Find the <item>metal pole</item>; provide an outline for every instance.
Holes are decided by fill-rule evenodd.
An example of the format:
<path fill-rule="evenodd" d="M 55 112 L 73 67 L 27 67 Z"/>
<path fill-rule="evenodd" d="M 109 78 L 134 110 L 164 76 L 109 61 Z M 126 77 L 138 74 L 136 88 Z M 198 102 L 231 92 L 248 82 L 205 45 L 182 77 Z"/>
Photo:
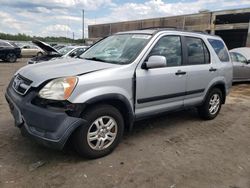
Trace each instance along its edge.
<path fill-rule="evenodd" d="M 185 17 L 184 15 L 183 20 L 182 30 L 185 30 L 185 26 L 186 22 L 185 24 L 186 20 L 186 15 Z"/>
<path fill-rule="evenodd" d="M 247 36 L 246 45 L 244 46 L 249 47 L 250 47 L 250 21 L 249 19 L 249 24 Z"/>
<path fill-rule="evenodd" d="M 84 8 L 82 11 L 82 38 L 84 41 Z"/>

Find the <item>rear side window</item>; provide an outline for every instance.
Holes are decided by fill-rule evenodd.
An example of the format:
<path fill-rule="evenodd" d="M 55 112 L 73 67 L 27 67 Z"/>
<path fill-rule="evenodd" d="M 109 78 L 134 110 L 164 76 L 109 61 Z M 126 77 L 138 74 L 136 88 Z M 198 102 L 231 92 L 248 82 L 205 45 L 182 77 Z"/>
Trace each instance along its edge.
<path fill-rule="evenodd" d="M 188 59 L 187 60 L 188 65 L 193 65 L 206 64 L 210 63 L 210 55 L 208 50 L 206 46 L 202 40 L 203 39 L 191 37 L 185 37 L 186 40 L 187 52 Z"/>
<path fill-rule="evenodd" d="M 228 53 L 224 44 L 222 41 L 214 39 L 208 39 L 209 42 L 213 48 L 217 55 L 220 60 L 220 61 L 225 62 L 226 62 L 230 61 Z"/>

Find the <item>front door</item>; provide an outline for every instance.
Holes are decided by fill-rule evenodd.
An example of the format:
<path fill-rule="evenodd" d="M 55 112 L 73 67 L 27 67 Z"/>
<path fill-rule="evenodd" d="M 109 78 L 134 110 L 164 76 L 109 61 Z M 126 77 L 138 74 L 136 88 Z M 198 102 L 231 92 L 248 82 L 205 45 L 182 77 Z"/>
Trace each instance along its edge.
<path fill-rule="evenodd" d="M 147 69 L 143 69 L 140 65 L 136 71 L 136 108 L 135 112 L 137 117 L 144 116 L 142 115 L 152 114 L 168 110 L 171 110 L 182 107 L 186 88 L 186 81 L 187 77 L 186 73 L 182 71 L 182 53 L 181 36 L 164 36 L 160 38 L 147 56 L 148 57 L 156 55 L 165 57 L 167 62 L 166 67 L 161 68 Z"/>
<path fill-rule="evenodd" d="M 243 80 L 245 80 L 250 79 L 250 64 L 248 64 L 248 62 L 246 58 L 242 55 L 238 53 L 234 53 L 235 57 L 236 55 L 237 62 L 234 62 L 234 66 L 236 66 L 237 75 L 238 79 Z"/>

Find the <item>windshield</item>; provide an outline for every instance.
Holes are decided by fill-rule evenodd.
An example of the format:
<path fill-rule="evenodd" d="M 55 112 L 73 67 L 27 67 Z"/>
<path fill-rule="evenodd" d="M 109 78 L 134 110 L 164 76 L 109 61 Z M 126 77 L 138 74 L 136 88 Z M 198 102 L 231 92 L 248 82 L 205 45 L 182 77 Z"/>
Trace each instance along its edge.
<path fill-rule="evenodd" d="M 57 51 L 61 54 L 64 55 L 66 54 L 73 49 L 75 48 L 73 47 L 66 47 L 68 46 L 64 47 Z"/>
<path fill-rule="evenodd" d="M 104 39 L 93 46 L 80 56 L 80 58 L 92 60 L 96 61 L 100 61 L 109 63 L 118 64 L 126 64 L 130 63 L 138 56 L 141 51 L 145 46 L 151 37 L 151 35 L 141 34 L 121 34 L 119 35 L 114 35 Z"/>

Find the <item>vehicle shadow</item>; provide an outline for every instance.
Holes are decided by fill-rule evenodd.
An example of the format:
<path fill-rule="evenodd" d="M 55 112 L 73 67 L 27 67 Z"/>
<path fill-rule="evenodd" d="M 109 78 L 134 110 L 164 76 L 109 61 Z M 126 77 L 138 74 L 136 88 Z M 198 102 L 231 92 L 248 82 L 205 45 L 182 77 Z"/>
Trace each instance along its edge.
<path fill-rule="evenodd" d="M 240 82 L 237 82 L 233 83 L 233 86 L 237 86 L 246 84 L 250 84 L 250 81 L 244 81 Z"/>
<path fill-rule="evenodd" d="M 21 61 L 21 59 L 17 59 L 17 61 L 13 63 L 11 63 L 6 61 L 0 60 L 0 64 L 11 64 L 20 63 Z"/>
<path fill-rule="evenodd" d="M 165 114 L 161 114 L 149 119 L 142 120 L 135 123 L 132 131 L 126 131 L 123 139 L 121 143 L 118 147 L 118 151 L 116 150 L 113 152 L 121 152 L 131 143 L 130 139 L 134 143 L 138 140 L 143 137 L 147 137 L 147 135 L 152 136 L 152 134 L 162 134 L 172 127 L 181 125 L 182 126 L 186 126 L 181 122 L 185 122 L 186 120 L 193 121 L 200 121 L 196 109 L 192 109 L 179 111 Z M 72 143 L 72 139 L 67 143 L 63 151 L 58 151 L 48 148 L 42 146 L 28 139 L 25 139 L 26 144 L 23 147 L 31 154 L 33 159 L 33 154 L 34 152 L 38 159 L 51 163 L 56 164 L 62 162 L 70 163 L 74 163 L 74 164 L 79 162 L 90 161 L 79 156 L 74 149 Z"/>

